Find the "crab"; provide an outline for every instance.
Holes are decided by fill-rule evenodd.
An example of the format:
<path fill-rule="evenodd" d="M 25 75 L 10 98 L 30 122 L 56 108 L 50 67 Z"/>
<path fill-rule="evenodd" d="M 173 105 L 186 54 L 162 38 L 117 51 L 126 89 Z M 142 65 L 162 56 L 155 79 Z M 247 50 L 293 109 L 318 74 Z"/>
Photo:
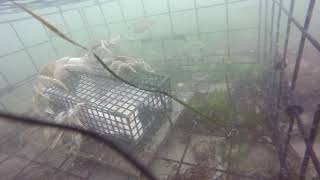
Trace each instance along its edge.
<path fill-rule="evenodd" d="M 64 57 L 56 61 L 46 64 L 40 71 L 38 76 L 35 81 L 33 103 L 35 113 L 44 117 L 48 115 L 55 116 L 54 121 L 58 123 L 64 123 L 84 127 L 78 119 L 77 115 L 80 108 L 83 103 L 77 105 L 70 109 L 60 112 L 55 112 L 50 106 L 50 97 L 46 94 L 46 90 L 51 87 L 59 88 L 60 89 L 68 94 L 71 88 L 69 86 L 65 81 L 68 76 L 73 72 L 81 72 L 96 73 L 95 69 L 107 76 L 111 76 L 111 74 L 104 70 L 97 60 L 95 58 L 94 54 L 90 53 L 85 53 L 80 57 Z M 103 62 L 107 66 L 120 77 L 125 77 L 134 73 L 141 71 L 153 72 L 153 69 L 142 59 L 137 59 L 133 57 L 125 56 L 120 56 L 114 55 L 113 51 L 119 38 L 119 36 L 110 40 L 100 40 L 98 45 L 92 48 L 93 52 L 100 57 Z M 46 130 L 44 135 L 48 138 L 54 136 L 54 140 L 50 147 L 55 147 L 59 144 L 61 139 L 65 136 L 63 132 L 59 132 L 50 130 Z M 80 136 L 71 135 L 73 141 L 77 148 L 80 146 L 81 138 Z"/>
<path fill-rule="evenodd" d="M 150 72 L 154 72 L 154 71 L 148 64 L 147 65 L 143 59 L 136 59 L 132 57 L 124 56 L 116 56 L 114 61 L 112 61 L 111 65 L 108 67 L 112 70 L 119 76 L 122 77 L 128 75 L 130 74 L 128 73 L 136 73 L 139 71 Z"/>
<path fill-rule="evenodd" d="M 75 151 L 79 150 L 82 140 L 83 139 L 81 134 L 75 133 L 71 133 L 60 130 L 58 130 L 50 128 L 46 128 L 43 130 L 44 136 L 44 137 L 49 143 L 49 148 L 54 148 L 58 146 L 63 146 L 71 149 L 68 150 Z M 84 128 L 86 127 L 82 124 L 77 115 L 84 104 L 85 103 L 79 103 L 74 106 L 74 107 L 67 110 L 68 111 L 63 111 L 58 114 L 55 118 L 54 120 L 56 123 L 60 123 L 65 124 L 72 126 L 76 126 Z"/>
<path fill-rule="evenodd" d="M 91 72 L 91 70 L 89 66 L 86 58 L 78 57 L 65 57 L 56 61 L 47 64 L 41 69 L 34 86 L 34 90 L 35 94 L 34 93 L 33 101 L 34 111 L 39 114 L 45 113 L 53 114 L 53 111 L 48 107 L 48 103 L 50 99 L 45 93 L 46 89 L 53 86 L 60 89 L 66 91 L 64 92 L 69 92 L 69 88 L 67 84 L 64 83 L 65 78 L 72 72 L 78 71 Z"/>
<path fill-rule="evenodd" d="M 113 51 L 116 47 L 116 45 L 120 38 L 120 36 L 117 36 L 109 40 L 100 40 L 99 45 L 93 46 L 92 51 L 100 57 L 104 64 L 108 66 L 115 74 L 121 77 L 125 77 L 131 73 L 136 73 L 137 71 L 141 71 L 154 72 L 152 68 L 147 64 L 145 62 L 143 59 L 137 59 L 133 57 L 125 56 L 119 56 L 114 54 Z M 101 65 L 96 61 L 94 56 L 91 54 L 85 53 L 84 57 L 88 57 L 95 66 L 100 68 L 100 70 L 102 69 Z M 112 76 L 111 75 L 111 74 L 105 71 L 104 71 L 106 75 Z"/>
<path fill-rule="evenodd" d="M 37 78 L 34 86 L 34 90 L 35 94 L 33 98 L 33 103 L 35 112 L 41 115 L 45 113 L 44 115 L 48 114 L 54 114 L 54 112 L 50 109 L 48 105 L 50 98 L 44 93 L 47 88 L 53 86 L 62 90 L 69 92 L 68 84 L 65 84 L 64 81 L 70 74 L 72 72 L 88 72 L 92 73 L 96 69 L 101 66 L 94 58 L 93 53 L 84 53 L 84 55 L 80 57 L 64 57 L 56 61 L 47 64 L 41 69 Z M 99 46 L 95 46 L 92 50 L 100 57 L 104 63 L 109 66 L 113 61 L 115 56 L 112 53 L 111 49 L 115 47 L 116 43 L 120 38 L 120 36 L 117 36 L 109 40 L 100 40 Z M 110 75 L 108 72 L 104 74 Z"/>
<path fill-rule="evenodd" d="M 117 43 L 120 39 L 120 38 L 119 34 L 118 36 L 112 38 L 108 40 L 103 40 L 95 41 L 88 44 L 93 44 L 91 50 L 93 52 L 100 57 L 105 64 L 108 65 L 111 63 L 114 58 L 113 50 L 116 48 Z M 84 57 L 85 56 L 92 60 L 92 63 L 98 62 L 94 60 L 96 59 L 95 58 L 92 53 L 84 53 Z"/>

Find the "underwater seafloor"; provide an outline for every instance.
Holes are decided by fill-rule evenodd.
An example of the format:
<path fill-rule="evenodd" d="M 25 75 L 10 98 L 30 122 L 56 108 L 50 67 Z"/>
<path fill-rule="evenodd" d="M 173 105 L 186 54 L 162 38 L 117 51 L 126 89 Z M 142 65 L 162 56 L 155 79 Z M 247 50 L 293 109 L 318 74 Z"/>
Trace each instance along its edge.
<path fill-rule="evenodd" d="M 230 55 L 224 47 L 224 37 L 215 36 L 213 45 L 210 35 L 205 34 L 197 36 L 187 36 L 181 35 L 162 39 L 148 38 L 140 41 L 135 39 L 128 41 L 121 39 L 119 44 L 120 48 L 118 55 L 137 57 L 145 59 L 155 72 L 170 77 L 171 93 L 202 114 L 202 116 L 174 101 L 171 110 L 160 115 L 161 121 L 143 141 L 138 148 L 133 150 L 131 146 L 122 141 L 119 145 L 126 149 L 153 172 L 158 179 L 179 180 L 190 180 L 199 179 L 203 180 L 256 179 L 275 179 L 279 172 L 280 167 L 277 149 L 272 143 L 273 124 L 269 120 L 273 118 L 278 84 L 273 65 L 258 62 L 260 50 L 240 48 Z M 68 132 L 62 133 L 62 141 L 53 147 L 44 134 L 45 130 L 59 132 L 59 130 L 45 128 L 12 122 L 4 120 L 0 122 L 0 178 L 7 179 L 39 180 L 46 179 L 116 179 L 123 180 L 140 179 L 142 175 L 124 159 L 111 149 L 100 142 L 84 136 L 75 149 L 70 139 L 74 138 L 74 133 Z M 314 102 L 319 99 L 319 77 L 314 74 L 319 71 L 317 59 L 318 55 L 306 50 L 304 56 L 308 61 L 303 60 L 296 90 L 294 96 L 296 102 L 304 107 L 304 113 L 301 117 L 307 129 L 311 128 L 314 109 Z M 31 98 L 34 94 L 31 87 L 36 83 L 33 78 L 21 84 L 8 95 L 0 98 L 10 111 L 33 115 Z M 299 164 L 305 152 L 305 146 L 295 126 L 287 161 L 290 172 L 294 178 L 299 169 Z M 288 71 L 284 77 L 282 91 L 280 110 L 278 117 L 281 130 L 285 131 L 288 127 L 288 118 L 285 113 L 286 102 L 288 101 L 287 92 L 290 73 L 293 71 L 296 53 L 290 51 L 288 55 Z M 314 145 L 315 153 L 319 154 L 320 141 L 316 140 Z M 239 38 L 238 41 L 234 40 L 231 44 L 236 45 L 243 43 L 243 39 Z M 255 46 L 252 38 L 246 42 L 248 47 Z M 308 177 L 314 177 L 311 167 L 308 171 Z M 252 33 L 244 33 L 243 37 L 253 37 Z M 76 56 L 81 56 L 83 52 L 79 51 Z M 160 47 L 166 43 L 169 47 Z M 168 54 L 161 54 L 164 50 Z"/>
<path fill-rule="evenodd" d="M 242 65 L 229 63 L 221 63 L 215 66 L 220 71 L 208 72 L 193 72 L 189 78 L 174 71 L 170 73 L 176 73 L 173 79 L 173 92 L 177 92 L 178 97 L 208 116 L 210 120 L 204 118 L 174 102 L 173 109 L 165 121 L 144 144 L 139 150 L 132 152 L 136 157 L 149 167 L 159 179 L 226 179 L 234 177 L 238 179 L 254 179 L 259 178 L 272 179 L 277 175 L 279 168 L 279 163 L 276 150 L 271 144 L 270 135 L 271 131 L 264 120 L 272 110 L 268 109 L 271 102 L 269 95 L 271 90 L 269 83 L 271 71 L 270 66 L 258 64 L 246 64 Z M 137 179 L 140 174 L 123 159 L 109 148 L 89 138 L 84 138 L 78 151 L 74 151 L 61 147 L 50 148 L 43 136 L 41 127 L 28 126 L 1 120 L 0 173 L 4 179 L 127 179 Z M 297 136 L 292 146 L 298 153 L 303 154 L 303 150 L 298 151 L 302 145 Z M 293 168 L 297 168 L 297 156 L 293 155 L 289 159 L 292 163 Z M 215 124 L 215 120 L 220 123 L 231 122 L 232 127 L 225 127 Z M 299 92 L 303 95 L 308 88 L 306 84 Z M 283 126 L 287 125 L 286 117 L 282 117 Z M 247 60 L 251 58 L 252 53 L 248 52 Z M 314 83 L 309 83 L 310 88 Z M 228 77 L 229 82 L 225 82 Z M 67 132 L 64 136 L 68 136 Z"/>

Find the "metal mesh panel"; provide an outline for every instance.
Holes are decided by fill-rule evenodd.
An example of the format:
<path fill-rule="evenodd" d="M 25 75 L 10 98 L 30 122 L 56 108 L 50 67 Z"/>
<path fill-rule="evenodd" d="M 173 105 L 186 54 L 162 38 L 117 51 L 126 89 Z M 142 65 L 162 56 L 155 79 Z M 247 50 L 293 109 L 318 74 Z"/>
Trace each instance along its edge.
<path fill-rule="evenodd" d="M 112 136 L 119 140 L 130 144 L 137 145 L 141 142 L 141 139 L 153 132 L 159 125 L 163 119 L 156 115 L 162 113 L 171 109 L 171 103 L 170 98 L 166 97 L 157 93 L 153 93 L 142 90 L 103 76 L 81 73 L 74 73 L 66 80 L 72 87 L 69 93 L 54 87 L 47 88 L 46 92 L 53 100 L 52 105 L 55 110 L 65 110 L 74 107 L 77 103 L 82 103 L 80 106 L 81 110 L 78 116 L 85 127 L 106 136 Z M 169 81 L 167 77 L 149 73 L 151 74 L 141 74 L 137 76 L 135 81 L 136 83 L 141 82 L 142 79 L 149 80 L 141 83 L 145 87 L 147 83 L 152 88 L 158 88 L 167 92 L 170 90 Z"/>

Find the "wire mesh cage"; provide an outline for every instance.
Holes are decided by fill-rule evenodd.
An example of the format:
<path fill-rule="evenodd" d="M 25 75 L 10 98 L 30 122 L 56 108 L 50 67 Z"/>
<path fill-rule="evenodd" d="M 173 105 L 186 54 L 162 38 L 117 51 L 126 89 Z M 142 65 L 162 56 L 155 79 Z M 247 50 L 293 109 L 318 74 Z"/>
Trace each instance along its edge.
<path fill-rule="evenodd" d="M 84 73 L 73 73 L 66 79 L 71 85 L 71 92 L 66 92 L 58 88 L 54 87 L 47 88 L 46 93 L 52 100 L 51 107 L 57 111 L 62 111 L 73 107 L 77 104 L 81 103 L 78 116 L 84 127 L 99 133 L 104 136 L 112 136 L 120 143 L 128 144 L 137 147 L 142 145 L 143 140 L 152 135 L 162 122 L 164 118 L 160 118 L 160 115 L 166 111 L 170 111 L 172 107 L 170 98 L 162 95 L 158 93 L 154 93 L 139 89 L 114 79 L 99 75 Z M 134 82 L 141 84 L 140 86 L 149 86 L 148 88 L 158 89 L 166 92 L 170 92 L 170 82 L 168 77 L 151 73 L 143 73 L 131 77 Z"/>

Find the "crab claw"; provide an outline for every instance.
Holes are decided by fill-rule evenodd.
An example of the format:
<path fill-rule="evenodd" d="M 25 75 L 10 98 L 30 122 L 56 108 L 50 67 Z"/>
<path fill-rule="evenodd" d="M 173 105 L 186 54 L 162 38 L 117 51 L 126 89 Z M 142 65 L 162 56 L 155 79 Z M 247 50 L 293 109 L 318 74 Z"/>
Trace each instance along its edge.
<path fill-rule="evenodd" d="M 102 49 L 106 51 L 107 54 L 111 55 L 112 53 L 110 49 L 110 43 L 106 40 L 102 40 L 100 41 L 101 47 Z"/>
<path fill-rule="evenodd" d="M 143 71 L 150 72 L 151 72 L 151 73 L 155 71 L 146 63 L 144 62 L 146 61 L 139 59 L 141 60 L 137 60 L 137 62 L 132 65 L 137 68 L 138 68 Z"/>
<path fill-rule="evenodd" d="M 92 70 L 88 67 L 82 64 L 66 64 L 58 68 L 54 71 L 53 77 L 56 79 L 62 80 L 66 78 L 70 73 L 71 72 L 91 72 Z"/>
<path fill-rule="evenodd" d="M 148 64 L 143 61 L 141 61 L 141 63 L 144 69 L 149 72 L 154 72 L 154 71 Z"/>
<path fill-rule="evenodd" d="M 124 63 L 123 62 L 118 60 L 116 60 L 112 62 L 109 68 L 112 70 L 117 70 L 120 64 Z"/>
<path fill-rule="evenodd" d="M 118 35 L 114 37 L 113 37 L 109 40 L 109 44 L 114 46 L 115 44 L 116 46 L 117 42 L 122 38 L 120 37 L 122 36 Z"/>
<path fill-rule="evenodd" d="M 39 85 L 43 88 L 44 87 L 56 86 L 66 91 L 70 91 L 69 90 L 66 85 L 59 80 L 54 78 L 46 77 L 48 76 L 39 75 L 38 77 L 38 81 Z"/>
<path fill-rule="evenodd" d="M 133 67 L 126 63 L 123 63 L 119 65 L 116 71 L 117 76 L 118 75 L 121 75 L 123 73 L 129 73 L 130 71 L 134 73 L 138 72 L 133 68 Z"/>
<path fill-rule="evenodd" d="M 108 49 L 107 46 L 108 46 L 108 42 L 105 40 L 100 40 L 100 44 L 103 49 Z"/>
<path fill-rule="evenodd" d="M 44 94 L 44 86 L 42 84 L 38 84 L 33 87 L 35 88 L 33 88 L 36 95 L 39 95 L 44 98 L 49 99 L 49 96 Z"/>
<path fill-rule="evenodd" d="M 60 63 L 63 64 L 67 63 L 71 58 L 72 57 L 67 56 L 65 57 L 64 57 L 56 61 L 55 63 L 60 64 Z"/>
<path fill-rule="evenodd" d="M 137 61 L 136 62 L 135 58 L 127 56 L 116 56 L 116 60 L 121 61 L 127 63 L 136 63 Z"/>

